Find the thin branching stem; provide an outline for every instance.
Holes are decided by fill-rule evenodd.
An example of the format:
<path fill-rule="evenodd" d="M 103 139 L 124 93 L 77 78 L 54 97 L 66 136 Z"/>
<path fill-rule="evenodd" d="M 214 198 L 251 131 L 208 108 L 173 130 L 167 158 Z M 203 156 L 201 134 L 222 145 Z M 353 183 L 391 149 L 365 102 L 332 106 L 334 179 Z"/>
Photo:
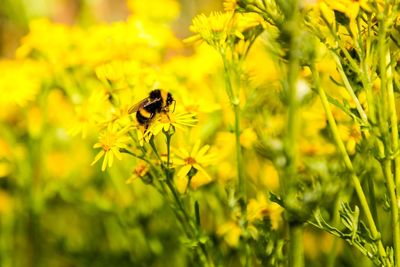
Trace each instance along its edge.
<path fill-rule="evenodd" d="M 378 43 L 379 70 L 381 78 L 381 96 L 379 128 L 380 132 L 383 137 L 383 142 L 384 148 L 382 152 L 384 158 L 382 166 L 388 192 L 391 209 L 391 216 L 393 236 L 395 262 L 395 266 L 400 266 L 400 230 L 399 213 L 396 189 L 396 185 L 399 181 L 400 161 L 399 155 L 396 155 L 393 160 L 390 159 L 392 154 L 396 153 L 399 148 L 398 138 L 397 116 L 395 104 L 395 99 L 393 87 L 393 77 L 390 59 L 390 52 L 387 43 L 386 21 L 383 15 L 383 17 L 379 24 Z M 392 164 L 394 168 L 394 175 L 392 171 Z"/>
<path fill-rule="evenodd" d="M 354 102 L 356 106 L 356 108 L 364 124 L 367 125 L 368 123 L 368 117 L 356 95 L 353 88 L 350 83 L 345 73 L 339 58 L 338 57 L 335 53 L 331 53 L 336 63 L 337 67 L 337 69 L 343 81 L 345 87 L 351 98 Z"/>
<path fill-rule="evenodd" d="M 340 136 L 338 128 L 332 112 L 330 108 L 328 100 L 325 92 L 320 85 L 319 80 L 319 75 L 314 64 L 311 67 L 313 77 L 313 81 L 316 89 L 318 93 L 327 117 L 328 122 L 331 130 L 332 135 L 334 139 L 345 166 L 349 173 L 361 206 L 365 214 L 366 219 L 372 235 L 375 239 L 377 244 L 378 250 L 379 255 L 386 264 L 386 266 L 391 266 L 389 259 L 387 257 L 386 251 L 383 245 L 380 232 L 378 230 L 371 211 L 366 197 L 364 191 L 362 187 L 359 179 L 354 170 L 354 168 L 346 149 L 346 148 Z"/>

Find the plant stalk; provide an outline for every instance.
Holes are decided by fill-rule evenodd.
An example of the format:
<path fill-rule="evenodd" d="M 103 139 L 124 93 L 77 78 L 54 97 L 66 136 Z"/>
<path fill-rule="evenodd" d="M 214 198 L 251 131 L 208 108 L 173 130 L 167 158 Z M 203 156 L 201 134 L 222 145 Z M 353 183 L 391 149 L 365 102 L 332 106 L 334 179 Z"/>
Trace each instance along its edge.
<path fill-rule="evenodd" d="M 240 141 L 240 136 L 241 132 L 240 127 L 240 103 L 238 95 L 240 93 L 233 91 L 232 81 L 232 77 L 230 74 L 230 70 L 228 62 L 223 53 L 222 55 L 224 67 L 225 81 L 227 93 L 233 108 L 234 115 L 235 119 L 234 126 L 236 159 L 236 163 L 238 182 L 238 197 L 241 208 L 244 218 L 248 216 L 245 214 L 247 213 L 246 208 L 246 191 L 245 186 L 243 166 L 242 157 L 242 151 Z"/>
<path fill-rule="evenodd" d="M 297 91 L 297 84 L 300 66 L 299 34 L 299 8 L 297 0 L 294 0 L 286 6 L 287 10 L 286 14 L 288 25 L 283 29 L 287 32 L 288 40 L 288 54 L 287 77 L 288 112 L 284 151 L 287 161 L 285 172 L 285 178 L 286 180 L 283 184 L 282 193 L 287 197 L 293 197 L 291 191 L 296 189 L 297 176 L 298 156 L 299 117 L 298 113 L 299 109 L 299 103 Z M 289 243 L 289 267 L 304 267 L 303 231 L 303 227 L 301 222 L 293 221 L 288 221 Z M 287 4 L 282 3 L 282 8 Z"/>
<path fill-rule="evenodd" d="M 336 122 L 331 111 L 327 97 L 324 90 L 322 88 L 319 83 L 319 76 L 314 64 L 311 68 L 315 86 L 319 95 L 326 114 L 331 131 L 336 144 L 344 162 L 345 166 L 351 174 L 351 179 L 353 184 L 361 206 L 365 214 L 366 219 L 372 235 L 375 239 L 378 247 L 378 252 L 380 256 L 387 266 L 391 266 L 390 262 L 387 257 L 386 251 L 384 247 L 381 239 L 381 235 L 377 228 L 371 211 L 363 189 L 359 179 L 355 172 L 351 161 L 344 144 L 340 137 Z"/>
<path fill-rule="evenodd" d="M 400 155 L 398 155 L 399 145 L 398 139 L 397 112 L 396 114 L 395 99 L 393 85 L 393 73 L 392 73 L 390 52 L 386 40 L 386 31 L 384 18 L 379 24 L 378 43 L 379 69 L 381 80 L 381 98 L 379 127 L 381 135 L 383 136 L 383 143 L 384 147 L 381 153 L 384 159 L 382 165 L 389 197 L 391 209 L 391 216 L 393 237 L 394 249 L 395 267 L 400 266 L 400 229 L 398 201 L 398 191 L 396 194 L 396 185 L 399 185 L 400 179 Z M 391 159 L 392 155 L 395 155 L 392 161 Z M 395 169 L 393 174 L 392 165 Z"/>

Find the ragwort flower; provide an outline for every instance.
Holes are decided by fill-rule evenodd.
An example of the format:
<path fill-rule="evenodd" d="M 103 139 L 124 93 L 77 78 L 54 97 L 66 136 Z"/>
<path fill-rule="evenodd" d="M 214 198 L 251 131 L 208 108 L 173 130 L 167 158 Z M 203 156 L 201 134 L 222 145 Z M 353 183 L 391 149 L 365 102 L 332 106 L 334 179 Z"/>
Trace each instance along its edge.
<path fill-rule="evenodd" d="M 237 0 L 224 0 L 223 3 L 224 12 L 225 11 L 235 11 L 238 5 Z"/>
<path fill-rule="evenodd" d="M 103 149 L 96 155 L 94 160 L 91 165 L 95 165 L 94 164 L 101 159 L 100 158 L 104 156 L 102 167 L 103 172 L 107 166 L 110 167 L 112 166 L 114 160 L 114 156 L 121 161 L 122 157 L 120 149 L 126 148 L 129 137 L 125 135 L 129 129 L 129 125 L 120 130 L 117 124 L 112 124 L 110 123 L 105 131 L 100 134 L 99 138 L 99 142 L 92 147 L 97 148 Z"/>
<path fill-rule="evenodd" d="M 75 121 L 68 131 L 73 136 L 77 135 L 77 134 L 81 133 L 83 139 L 86 137 L 90 127 L 98 123 L 103 120 L 105 107 L 107 107 L 108 103 L 108 98 L 107 94 L 103 91 L 94 91 L 87 101 L 80 106 L 76 107 L 76 117 Z"/>
<path fill-rule="evenodd" d="M 343 0 L 329 1 L 324 0 L 319 2 L 324 2 L 333 10 L 339 11 L 340 12 L 346 15 L 350 20 L 354 20 L 358 15 L 360 11 L 361 8 L 366 10 L 370 10 L 369 4 L 367 0 L 356 0 L 358 1 L 350 0 Z"/>
<path fill-rule="evenodd" d="M 222 47 L 226 41 L 228 37 L 228 29 L 232 19 L 233 13 L 229 12 L 212 12 L 208 17 L 202 13 L 194 18 L 190 27 L 190 29 L 195 35 L 185 40 L 188 42 L 197 41 L 203 40 L 212 46 L 218 47 Z"/>
<path fill-rule="evenodd" d="M 281 206 L 276 203 L 271 202 L 264 196 L 266 195 L 259 194 L 256 199 L 250 199 L 247 206 L 247 218 L 250 224 L 254 223 L 255 221 L 260 220 L 267 218 L 271 221 L 271 225 L 273 229 L 277 229 L 282 222 L 282 217 L 281 217 L 283 210 Z"/>
<path fill-rule="evenodd" d="M 195 35 L 186 39 L 185 42 L 204 41 L 216 48 L 224 48 L 232 36 L 232 40 L 241 39 L 241 40 L 245 39 L 244 32 L 252 28 L 259 26 L 266 27 L 265 22 L 261 16 L 255 13 L 246 13 L 220 12 L 213 12 L 208 17 L 203 14 L 196 16 L 193 20 L 190 29 Z"/>
<path fill-rule="evenodd" d="M 143 179 L 147 176 L 148 176 L 150 169 L 149 165 L 145 162 L 139 162 L 132 173 L 132 176 L 128 179 L 126 180 L 126 184 L 131 184 L 131 183 L 138 178 Z"/>
<path fill-rule="evenodd" d="M 186 126 L 187 127 L 191 127 L 195 125 L 197 121 L 197 120 L 194 113 L 167 113 L 164 112 L 160 113 L 156 120 L 152 123 L 148 130 L 151 134 L 156 135 L 160 133 L 162 129 L 166 132 L 169 131 L 170 127 L 176 128 L 184 131 Z"/>
<path fill-rule="evenodd" d="M 213 180 L 212 179 L 208 172 L 203 168 L 216 161 L 216 156 L 212 154 L 207 154 L 211 146 L 207 145 L 200 147 L 200 141 L 197 141 L 190 152 L 184 148 L 174 151 L 175 156 L 176 156 L 173 160 L 173 164 L 179 169 L 177 172 L 177 185 L 180 192 L 185 192 L 187 185 L 189 185 L 188 179 L 186 178 L 193 169 L 197 173 L 193 176 L 195 176 L 202 181 L 193 181 L 197 186 L 208 183 Z M 201 175 L 196 175 L 198 173 Z"/>
<path fill-rule="evenodd" d="M 184 131 L 186 130 L 186 127 L 190 127 L 194 126 L 197 122 L 196 115 L 195 113 L 187 112 L 181 112 L 177 113 L 169 112 L 160 112 L 162 113 L 156 114 L 156 116 L 147 126 L 137 123 L 137 134 L 138 140 L 140 145 L 143 146 L 145 142 L 149 142 L 152 137 L 157 135 L 163 131 L 168 132 L 172 126 L 173 130 L 178 129 Z"/>

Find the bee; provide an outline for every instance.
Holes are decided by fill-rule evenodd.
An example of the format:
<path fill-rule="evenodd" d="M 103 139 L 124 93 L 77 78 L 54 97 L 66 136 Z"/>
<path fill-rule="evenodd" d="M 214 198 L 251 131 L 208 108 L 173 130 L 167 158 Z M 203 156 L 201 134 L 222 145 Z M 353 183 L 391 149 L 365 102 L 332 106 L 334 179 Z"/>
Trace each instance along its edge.
<path fill-rule="evenodd" d="M 155 89 L 150 92 L 148 97 L 142 100 L 136 104 L 129 108 L 128 113 L 131 114 L 136 112 L 136 118 L 139 124 L 144 126 L 147 128 L 149 124 L 156 114 L 163 112 L 168 112 L 171 105 L 175 101 L 172 96 L 172 94 L 164 90 L 159 89 Z"/>

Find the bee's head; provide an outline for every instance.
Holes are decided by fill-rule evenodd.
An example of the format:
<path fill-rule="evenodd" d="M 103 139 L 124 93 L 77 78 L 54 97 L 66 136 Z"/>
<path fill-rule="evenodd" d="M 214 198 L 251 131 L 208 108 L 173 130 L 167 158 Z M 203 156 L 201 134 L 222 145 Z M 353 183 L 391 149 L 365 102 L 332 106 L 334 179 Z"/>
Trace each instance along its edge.
<path fill-rule="evenodd" d="M 166 105 L 169 106 L 175 101 L 173 98 L 171 93 L 169 93 L 167 94 Z"/>
<path fill-rule="evenodd" d="M 176 111 L 175 110 L 176 100 L 172 97 L 171 93 L 168 93 L 166 103 L 167 106 L 170 106 L 173 102 L 174 104 L 173 110 L 172 112 Z"/>

